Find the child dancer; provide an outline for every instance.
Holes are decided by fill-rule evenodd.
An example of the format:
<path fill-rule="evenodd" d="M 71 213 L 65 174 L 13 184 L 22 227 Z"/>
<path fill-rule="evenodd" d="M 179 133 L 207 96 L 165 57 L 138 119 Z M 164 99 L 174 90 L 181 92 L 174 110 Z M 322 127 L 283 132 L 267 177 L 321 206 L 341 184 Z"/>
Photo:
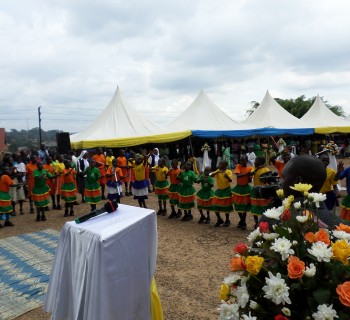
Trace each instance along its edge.
<path fill-rule="evenodd" d="M 148 165 L 148 156 L 142 156 L 138 154 L 135 157 L 134 171 L 134 175 L 135 177 L 132 186 L 132 193 L 134 196 L 133 198 L 138 200 L 139 206 L 142 207 L 147 208 L 145 201 L 148 197 L 148 193 L 149 181 L 146 177 L 146 168 Z M 165 209 L 165 204 L 164 207 Z"/>
<path fill-rule="evenodd" d="M 255 224 L 255 230 L 258 226 L 258 220 L 261 215 L 268 209 L 271 199 L 262 198 L 258 193 L 257 195 L 254 187 L 251 194 L 251 212 L 254 216 Z M 261 175 L 270 171 L 265 164 L 265 158 L 262 156 L 260 156 L 255 158 L 254 169 L 251 173 L 253 177 L 254 186 L 258 186 L 269 185 L 259 180 Z"/>
<path fill-rule="evenodd" d="M 125 196 L 129 196 L 131 193 L 127 192 L 129 191 L 129 180 L 130 178 L 128 174 L 129 167 L 128 166 L 128 161 L 126 157 L 125 156 L 125 152 L 124 150 L 120 150 L 119 155 L 118 159 L 117 157 L 118 167 L 121 168 L 123 175 L 125 178 L 123 179 L 125 187 Z"/>
<path fill-rule="evenodd" d="M 192 164 L 189 160 L 185 164 L 185 170 L 179 174 L 178 178 L 181 182 L 178 189 L 179 201 L 178 207 L 181 209 L 184 209 L 184 216 L 181 221 L 189 221 L 193 219 L 192 212 L 191 214 L 191 209 L 195 207 L 195 189 L 193 185 L 196 180 L 196 176 L 192 170 Z"/>
<path fill-rule="evenodd" d="M 210 222 L 210 212 L 212 209 L 212 201 L 214 196 L 214 192 L 212 189 L 214 185 L 214 179 L 209 175 L 211 170 L 211 166 L 206 166 L 204 169 L 204 173 L 197 178 L 196 181 L 197 183 L 201 183 L 201 189 L 197 192 L 196 196 L 197 202 L 197 208 L 198 208 L 201 215 L 199 220 L 198 223 L 202 223 L 209 224 Z M 204 216 L 203 211 L 204 210 L 208 211 L 207 212 L 207 217 Z"/>
<path fill-rule="evenodd" d="M 168 195 L 169 183 L 167 179 L 168 168 L 166 167 L 165 166 L 165 160 L 163 159 L 159 159 L 158 161 L 158 165 L 155 166 L 151 168 L 151 171 L 155 172 L 156 176 L 156 179 L 154 187 L 155 189 L 155 194 L 157 195 L 158 199 L 159 209 L 157 213 L 158 215 L 162 215 L 165 216 L 167 211 L 166 210 L 166 201 L 169 197 Z M 163 206 L 162 208 L 162 204 L 163 202 Z"/>
<path fill-rule="evenodd" d="M 37 158 L 35 155 L 31 155 L 30 157 L 30 161 L 27 165 L 26 163 L 26 179 L 28 187 L 28 195 L 30 207 L 30 214 L 34 214 L 33 200 L 32 197 L 32 190 L 34 186 L 34 174 L 33 176 L 34 170 L 38 169 L 37 168 L 36 163 L 37 162 Z"/>
<path fill-rule="evenodd" d="M 228 163 L 226 160 L 220 162 L 218 170 L 215 171 L 210 175 L 216 178 L 217 189 L 214 193 L 213 205 L 213 209 L 217 217 L 217 221 L 214 227 L 218 227 L 223 224 L 226 228 L 230 225 L 229 214 L 233 210 L 232 201 L 232 193 L 230 185 L 230 182 L 232 182 L 232 170 L 227 169 Z M 220 212 L 225 212 L 226 220 L 224 224 L 224 222 L 220 215 Z"/>
<path fill-rule="evenodd" d="M 328 210 L 333 210 L 337 204 L 339 206 L 337 197 L 340 196 L 337 184 L 337 180 L 335 180 L 336 171 L 333 168 L 329 167 L 330 159 L 328 155 L 325 154 L 321 155 L 320 160 L 324 163 L 326 170 L 327 176 L 321 189 L 320 192 L 326 194 L 326 200 L 324 201 L 326 206 Z"/>
<path fill-rule="evenodd" d="M 105 200 L 105 194 L 106 174 L 106 160 L 101 148 L 99 147 L 97 148 L 96 149 L 96 153 L 92 158 L 96 161 L 96 165 L 98 169 L 100 172 L 100 176 L 99 183 L 101 187 L 101 190 L 102 200 Z"/>
<path fill-rule="evenodd" d="M 56 175 L 51 175 L 47 170 L 43 169 L 43 163 L 38 160 L 36 164 L 37 168 L 33 173 L 34 177 L 34 186 L 32 190 L 32 195 L 34 203 L 36 207 L 37 214 L 36 221 L 47 221 L 45 214 L 46 208 L 49 204 L 50 190 L 46 182 L 47 177 L 51 179 L 56 178 L 54 177 L 60 173 L 56 173 Z"/>
<path fill-rule="evenodd" d="M 86 182 L 84 192 L 86 202 L 90 204 L 91 208 L 92 211 L 96 209 L 96 205 L 101 201 L 101 193 L 99 181 L 100 177 L 100 172 L 96 166 L 96 162 L 93 158 L 90 162 L 90 166 L 85 169 L 83 173 L 83 175 L 87 175 Z"/>
<path fill-rule="evenodd" d="M 62 186 L 61 192 L 62 196 L 62 198 L 65 202 L 65 210 L 64 217 L 67 217 L 69 209 L 70 209 L 70 213 L 69 211 L 70 216 L 74 216 L 74 213 L 73 206 L 77 198 L 76 196 L 77 192 L 76 185 L 75 180 L 76 182 L 76 174 L 77 174 L 76 170 L 72 167 L 71 168 L 71 164 L 69 160 L 65 160 L 64 162 L 65 168 L 62 175 L 64 180 Z"/>
<path fill-rule="evenodd" d="M 108 167 L 106 175 L 107 179 L 108 194 L 107 197 L 110 200 L 115 200 L 119 203 L 120 203 L 120 199 L 122 196 L 122 188 L 121 186 L 122 182 L 121 182 L 124 177 L 122 173 L 122 169 L 118 167 L 117 159 L 113 159 L 111 164 L 112 165 Z"/>
<path fill-rule="evenodd" d="M 4 213 L 6 215 L 6 219 L 4 225 L 5 226 L 14 226 L 14 225 L 10 220 L 10 213 L 13 212 L 13 208 L 11 204 L 10 188 L 13 187 L 17 187 L 22 185 L 20 184 L 16 184 L 12 179 L 11 181 L 10 175 L 11 171 L 10 171 L 9 167 L 5 166 L 1 169 L 3 173 L 0 180 L 0 213 L 1 217 Z M 0 223 L 0 228 L 4 227 Z"/>
<path fill-rule="evenodd" d="M 237 184 L 232 190 L 232 198 L 235 210 L 239 213 L 240 220 L 237 226 L 237 228 L 244 230 L 246 229 L 246 215 L 248 211 L 250 211 L 251 204 L 250 203 L 250 196 L 252 188 L 249 184 L 250 180 L 251 172 L 254 168 L 247 166 L 248 159 L 246 155 L 242 155 L 234 171 L 237 177 Z"/>
<path fill-rule="evenodd" d="M 47 176 L 46 183 L 50 189 L 50 195 L 52 203 L 52 209 L 56 209 L 56 201 L 55 197 L 56 189 L 56 185 L 53 179 L 49 179 Z M 52 158 L 49 156 L 46 157 L 46 162 L 43 166 L 44 169 L 48 171 L 52 176 L 53 174 L 54 176 L 55 170 L 52 164 Z"/>
<path fill-rule="evenodd" d="M 173 159 L 171 163 L 171 169 L 169 170 L 167 175 L 170 177 L 170 186 L 168 192 L 169 198 L 169 202 L 171 206 L 171 213 L 169 217 L 169 219 L 173 218 L 177 218 L 181 217 L 182 214 L 181 209 L 180 210 L 179 208 L 177 213 L 174 206 L 178 206 L 179 200 L 178 190 L 180 182 L 181 181 L 177 178 L 181 171 L 178 167 L 178 161 L 177 159 Z"/>
<path fill-rule="evenodd" d="M 56 196 L 57 210 L 61 210 L 62 208 L 60 204 L 61 196 L 61 191 L 64 178 L 62 175 L 65 167 L 63 161 L 64 160 L 62 155 L 58 155 L 57 158 L 57 162 L 54 166 L 56 175 Z"/>

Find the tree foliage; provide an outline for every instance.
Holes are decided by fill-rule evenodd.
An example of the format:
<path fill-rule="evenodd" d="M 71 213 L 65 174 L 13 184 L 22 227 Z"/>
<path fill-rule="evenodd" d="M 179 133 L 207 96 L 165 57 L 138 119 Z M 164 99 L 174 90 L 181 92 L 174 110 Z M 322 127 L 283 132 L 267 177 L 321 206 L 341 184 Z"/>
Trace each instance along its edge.
<path fill-rule="evenodd" d="M 276 98 L 275 100 L 286 110 L 290 113 L 300 119 L 311 107 L 315 101 L 316 97 L 309 98 L 307 99 L 304 94 L 295 99 L 284 99 Z M 322 98 L 321 98 L 324 102 L 327 107 L 338 116 L 345 116 L 344 110 L 341 106 L 337 105 L 332 105 Z M 248 116 L 256 110 L 259 105 L 259 103 L 255 101 L 251 101 L 251 107 L 245 112 Z"/>
<path fill-rule="evenodd" d="M 38 150 L 39 148 L 39 127 L 28 130 L 21 130 L 11 129 L 11 131 L 6 133 L 6 142 L 10 145 L 9 150 L 10 152 L 14 152 L 23 147 L 31 149 Z M 57 130 L 52 130 L 46 131 L 42 130 L 42 142 L 44 143 L 49 142 L 56 141 L 56 136 Z"/>

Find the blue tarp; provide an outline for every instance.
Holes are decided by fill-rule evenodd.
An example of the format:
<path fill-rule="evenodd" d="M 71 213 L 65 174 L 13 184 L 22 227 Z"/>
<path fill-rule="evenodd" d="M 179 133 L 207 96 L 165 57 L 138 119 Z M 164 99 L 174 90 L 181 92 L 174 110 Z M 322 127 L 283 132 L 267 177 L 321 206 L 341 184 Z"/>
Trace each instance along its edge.
<path fill-rule="evenodd" d="M 237 138 L 253 136 L 268 136 L 285 135 L 283 134 L 292 135 L 311 135 L 315 133 L 315 130 L 312 128 L 296 128 L 292 129 L 270 128 L 256 128 L 258 129 L 234 130 L 192 130 L 192 135 L 196 137 L 205 138 L 214 138 L 223 137 L 232 138 L 236 137 Z"/>

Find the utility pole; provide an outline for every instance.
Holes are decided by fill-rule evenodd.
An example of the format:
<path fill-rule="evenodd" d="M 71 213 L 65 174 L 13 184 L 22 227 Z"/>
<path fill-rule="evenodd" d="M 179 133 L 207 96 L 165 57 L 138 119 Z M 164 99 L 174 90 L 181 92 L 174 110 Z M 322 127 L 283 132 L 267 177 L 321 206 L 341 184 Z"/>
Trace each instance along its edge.
<path fill-rule="evenodd" d="M 41 127 L 41 110 L 40 112 L 41 106 L 39 106 L 38 109 L 39 125 L 39 149 L 42 143 Z"/>

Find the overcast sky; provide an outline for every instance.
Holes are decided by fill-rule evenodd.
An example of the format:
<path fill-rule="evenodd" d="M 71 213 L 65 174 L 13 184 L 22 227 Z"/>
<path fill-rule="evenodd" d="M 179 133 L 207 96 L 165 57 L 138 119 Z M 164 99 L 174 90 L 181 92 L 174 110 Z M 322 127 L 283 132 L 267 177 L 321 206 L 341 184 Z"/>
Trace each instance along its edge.
<path fill-rule="evenodd" d="M 1 0 L 0 5 L 0 127 L 17 130 L 38 127 L 38 106 L 42 106 L 42 128 L 46 130 L 57 129 L 76 133 L 86 128 L 107 105 L 118 85 L 129 103 L 149 118 L 158 123 L 168 123 L 189 106 L 202 89 L 216 105 L 237 121 L 242 121 L 251 101 L 261 101 L 268 89 L 274 98 L 296 98 L 302 94 L 309 98 L 318 94 L 331 104 L 341 105 L 346 113 L 350 113 L 350 1 L 300 0 L 287 1 L 275 0 L 168 0 L 109 0 L 89 1 L 61 0 L 57 1 L 37 0 Z"/>

